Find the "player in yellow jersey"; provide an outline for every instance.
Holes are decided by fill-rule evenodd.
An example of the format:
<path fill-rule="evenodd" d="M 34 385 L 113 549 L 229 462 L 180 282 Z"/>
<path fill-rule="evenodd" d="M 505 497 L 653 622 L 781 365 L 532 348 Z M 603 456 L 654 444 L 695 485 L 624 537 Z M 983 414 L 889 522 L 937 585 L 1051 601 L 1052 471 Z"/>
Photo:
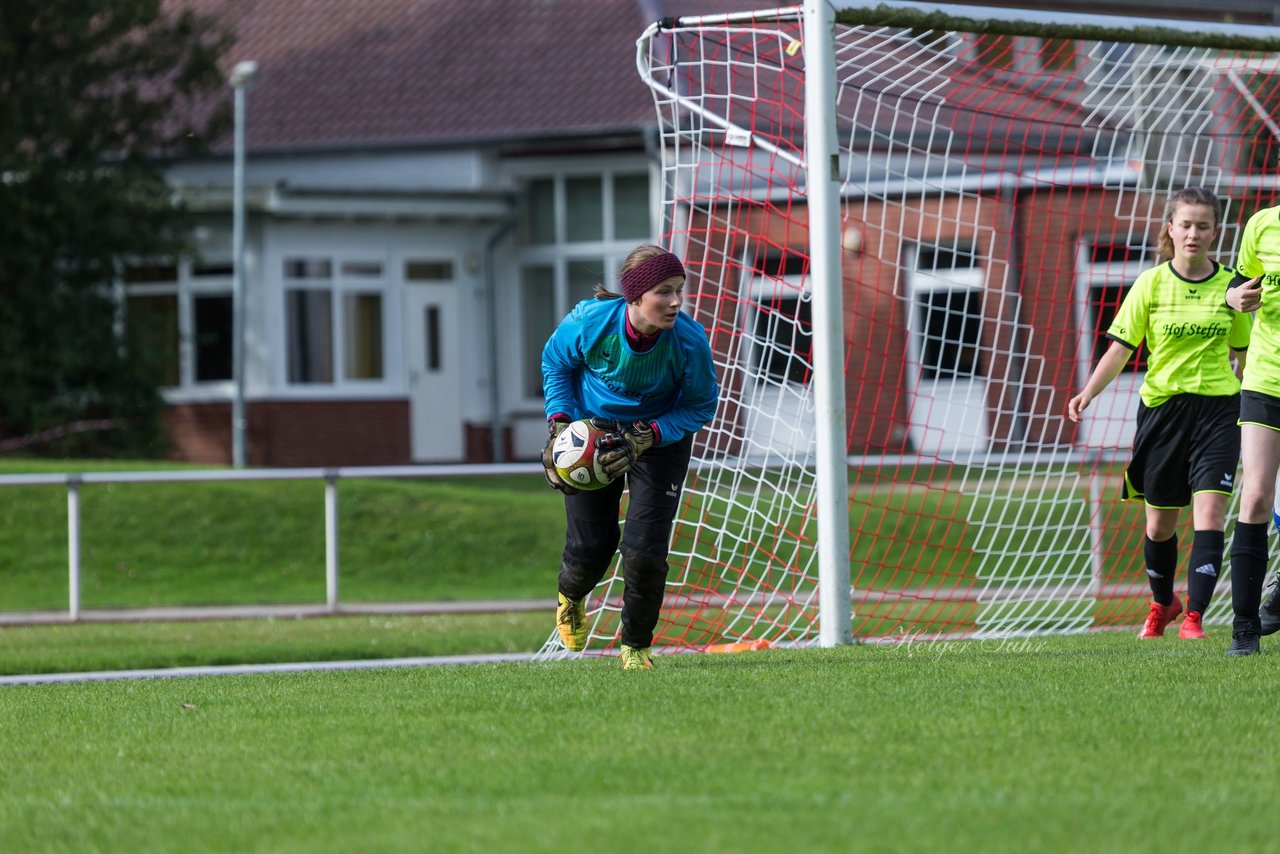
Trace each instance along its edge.
<path fill-rule="evenodd" d="M 1178 635 L 1184 639 L 1204 639 L 1200 618 L 1211 601 L 1223 560 L 1225 518 L 1240 454 L 1239 411 L 1240 371 L 1250 339 L 1250 318 L 1225 306 L 1220 295 L 1235 273 L 1208 256 L 1221 222 L 1221 206 L 1215 194 L 1195 186 L 1175 192 L 1166 204 L 1160 241 L 1162 263 L 1139 274 L 1106 333 L 1112 344 L 1100 359 L 1082 391 L 1068 402 L 1068 418 L 1080 423 L 1084 409 L 1117 377 L 1144 339 L 1148 349 L 1147 371 L 1141 390 L 1132 454 L 1122 487 L 1123 498 L 1145 501 L 1146 519 L 1143 553 L 1153 600 L 1139 638 L 1159 638 L 1184 609 L 1173 588 L 1178 556 L 1177 527 L 1183 507 L 1192 506 L 1194 534 L 1189 563 L 1187 612 Z"/>
<path fill-rule="evenodd" d="M 1280 206 L 1262 209 L 1249 218 L 1242 234 L 1236 265 L 1237 273 L 1225 298 L 1231 307 L 1243 312 L 1254 312 L 1255 346 L 1243 383 L 1240 414 L 1243 479 L 1240 508 L 1233 538 L 1232 562 L 1233 640 L 1228 654 L 1245 655 L 1260 652 L 1259 636 L 1280 630 L 1280 608 L 1275 589 L 1260 606 L 1269 554 L 1267 525 L 1272 516 L 1277 471 L 1280 466 Z"/>

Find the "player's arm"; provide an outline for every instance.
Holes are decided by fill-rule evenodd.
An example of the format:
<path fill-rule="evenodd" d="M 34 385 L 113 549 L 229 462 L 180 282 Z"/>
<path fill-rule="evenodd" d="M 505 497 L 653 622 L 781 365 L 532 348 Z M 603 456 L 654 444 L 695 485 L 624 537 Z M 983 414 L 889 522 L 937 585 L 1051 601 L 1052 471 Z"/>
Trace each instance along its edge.
<path fill-rule="evenodd" d="M 1118 339 L 1113 339 L 1111 345 L 1101 358 L 1088 380 L 1083 390 L 1068 402 L 1067 415 L 1074 422 L 1081 423 L 1083 412 L 1090 404 L 1123 370 L 1136 348 Z"/>
<path fill-rule="evenodd" d="M 1238 380 L 1242 380 L 1247 359 L 1247 349 L 1230 348 L 1230 355 L 1233 372 Z"/>
<path fill-rule="evenodd" d="M 698 431 L 713 419 L 718 405 L 719 389 L 715 373 L 712 355 L 705 332 L 699 329 L 697 335 L 686 349 L 686 360 L 681 382 L 681 392 L 676 407 L 655 419 L 664 444 L 670 444 L 681 440 L 687 435 Z"/>
<path fill-rule="evenodd" d="M 1254 311 L 1261 305 L 1261 277 L 1264 270 L 1257 256 L 1261 224 L 1260 214 L 1255 214 L 1246 224 L 1241 237 L 1239 250 L 1234 265 L 1234 275 L 1228 285 L 1225 297 L 1227 305 L 1237 311 L 1248 312 Z"/>
<path fill-rule="evenodd" d="M 572 321 L 572 316 L 561 323 L 549 338 L 543 349 L 541 364 L 545 413 L 549 419 L 559 414 L 574 414 L 580 410 L 575 374 L 584 363 L 578 339 L 578 324 Z"/>
<path fill-rule="evenodd" d="M 578 325 L 572 313 L 553 332 L 544 346 L 541 363 L 545 412 L 548 419 L 548 436 L 541 455 L 545 478 L 549 486 L 568 495 L 575 494 L 578 490 L 564 482 L 555 468 L 552 453 L 556 439 L 572 419 L 570 413 L 579 410 L 574 373 L 583 362 L 577 342 Z"/>
<path fill-rule="evenodd" d="M 1228 332 L 1228 345 L 1232 370 L 1237 379 L 1242 380 L 1247 358 L 1247 350 L 1251 343 L 1254 315 L 1237 312 L 1233 314 L 1231 326 Z"/>
<path fill-rule="evenodd" d="M 1227 305 L 1239 312 L 1254 312 L 1260 307 L 1262 299 L 1261 276 L 1247 278 L 1238 271 L 1229 283 L 1225 298 Z"/>

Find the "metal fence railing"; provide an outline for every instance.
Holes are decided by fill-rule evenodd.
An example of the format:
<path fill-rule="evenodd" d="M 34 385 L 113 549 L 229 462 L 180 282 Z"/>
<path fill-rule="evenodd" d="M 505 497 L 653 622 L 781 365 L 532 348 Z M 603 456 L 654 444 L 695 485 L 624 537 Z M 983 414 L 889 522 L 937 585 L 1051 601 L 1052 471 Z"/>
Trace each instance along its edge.
<path fill-rule="evenodd" d="M 135 471 L 128 472 L 39 473 L 0 475 L 0 486 L 64 485 L 67 491 L 68 616 L 75 621 L 80 615 L 81 548 L 80 537 L 81 518 L 79 489 L 82 484 L 104 484 L 290 480 L 324 480 L 326 609 L 332 612 L 338 611 L 339 595 L 338 521 L 339 508 L 337 484 L 340 479 L 428 478 L 496 475 L 520 475 L 542 473 L 539 463 L 508 463 L 504 464 L 313 468 Z"/>

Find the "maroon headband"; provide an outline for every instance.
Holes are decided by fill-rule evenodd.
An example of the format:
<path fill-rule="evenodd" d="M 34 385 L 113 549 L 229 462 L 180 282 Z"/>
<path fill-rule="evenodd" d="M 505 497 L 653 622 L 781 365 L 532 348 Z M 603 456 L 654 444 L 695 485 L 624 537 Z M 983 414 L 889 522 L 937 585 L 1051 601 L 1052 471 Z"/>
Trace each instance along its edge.
<path fill-rule="evenodd" d="M 622 295 L 628 303 L 633 302 L 661 282 L 672 277 L 685 277 L 685 270 L 680 260 L 672 253 L 664 251 L 648 259 L 634 268 L 623 273 L 621 277 Z"/>

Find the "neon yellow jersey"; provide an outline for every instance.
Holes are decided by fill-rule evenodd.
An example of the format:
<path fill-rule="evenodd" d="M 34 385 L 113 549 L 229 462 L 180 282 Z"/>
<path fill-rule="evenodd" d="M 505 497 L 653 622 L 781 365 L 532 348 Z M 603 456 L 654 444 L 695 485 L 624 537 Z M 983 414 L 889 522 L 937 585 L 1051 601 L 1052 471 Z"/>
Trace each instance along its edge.
<path fill-rule="evenodd" d="M 1236 268 L 1239 273 L 1249 279 L 1262 275 L 1262 304 L 1255 314 L 1255 345 L 1250 351 L 1246 364 L 1243 389 L 1280 397 L 1280 207 L 1270 207 L 1257 212 L 1249 219 L 1242 233 Z"/>
<path fill-rule="evenodd" d="M 1231 370 L 1229 348 L 1246 349 L 1250 343 L 1252 322 L 1250 315 L 1233 311 L 1222 299 L 1227 285 L 1235 275 L 1232 269 L 1214 262 L 1214 272 L 1207 278 L 1196 282 L 1182 278 L 1168 262 L 1142 272 L 1129 290 L 1106 335 L 1136 350 L 1145 338 L 1148 350 L 1147 373 L 1139 394 L 1146 405 L 1154 408 L 1174 395 L 1186 393 L 1210 396 L 1227 396 L 1240 391 L 1240 383 Z"/>

